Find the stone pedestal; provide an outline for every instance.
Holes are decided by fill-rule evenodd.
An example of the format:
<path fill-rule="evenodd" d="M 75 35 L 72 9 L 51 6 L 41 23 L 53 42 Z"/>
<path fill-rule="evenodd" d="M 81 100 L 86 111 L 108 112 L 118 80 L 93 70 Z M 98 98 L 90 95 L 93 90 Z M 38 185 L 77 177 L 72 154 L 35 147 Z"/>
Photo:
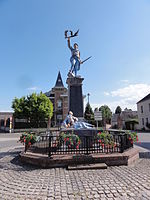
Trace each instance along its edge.
<path fill-rule="evenodd" d="M 84 79 L 85 78 L 77 77 L 68 77 L 66 82 L 68 85 L 68 97 L 69 111 L 72 111 L 74 116 L 79 118 L 83 118 L 83 101 L 82 86 L 82 82 Z"/>

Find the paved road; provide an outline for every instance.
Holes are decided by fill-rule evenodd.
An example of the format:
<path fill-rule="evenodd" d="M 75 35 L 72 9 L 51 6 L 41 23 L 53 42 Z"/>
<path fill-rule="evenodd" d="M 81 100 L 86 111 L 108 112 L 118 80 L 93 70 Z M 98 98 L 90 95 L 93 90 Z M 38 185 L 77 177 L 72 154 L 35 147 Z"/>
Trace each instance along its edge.
<path fill-rule="evenodd" d="M 62 168 L 52 169 L 38 169 L 34 167 L 29 165 L 25 165 L 21 164 L 18 158 L 18 154 L 22 148 L 16 145 L 14 149 L 9 145 L 14 142 L 13 138 L 17 138 L 16 136 L 12 138 L 9 143 L 6 136 L 1 135 L 0 144 L 6 141 L 9 147 L 1 148 L 0 167 L 0 200 L 58 200 L 60 199 L 65 200 L 86 200 L 90 199 L 97 200 L 95 199 L 108 200 L 150 200 L 150 159 L 140 159 L 136 165 L 131 167 L 124 166 L 118 167 L 110 167 L 104 170 L 76 170 L 68 171 Z"/>
<path fill-rule="evenodd" d="M 150 151 L 150 133 L 138 133 L 139 140 L 141 143 L 136 144 L 140 147 L 146 148 L 146 149 Z"/>
<path fill-rule="evenodd" d="M 20 134 L 19 133 L 15 134 L 17 133 L 14 134 L 14 133 L 9 134 L 11 133 L 0 133 L 0 150 L 1 152 L 3 148 L 13 148 L 21 145 L 18 141 L 20 137 Z"/>

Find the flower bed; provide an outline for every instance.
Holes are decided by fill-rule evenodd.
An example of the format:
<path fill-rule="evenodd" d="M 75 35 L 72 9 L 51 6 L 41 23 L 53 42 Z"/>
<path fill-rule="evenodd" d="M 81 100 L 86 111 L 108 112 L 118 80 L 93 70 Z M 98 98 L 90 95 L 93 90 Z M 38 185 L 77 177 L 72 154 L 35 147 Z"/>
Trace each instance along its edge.
<path fill-rule="evenodd" d="M 28 133 L 27 132 L 23 133 L 20 137 L 19 142 L 23 143 L 23 146 L 25 143 L 25 153 L 29 147 L 37 141 L 37 137 L 36 137 L 35 133 Z"/>
<path fill-rule="evenodd" d="M 98 144 L 99 142 L 101 146 L 105 146 L 104 145 L 111 148 L 114 147 L 116 147 L 116 145 L 113 135 L 111 134 L 107 131 L 102 131 L 98 133 L 96 137 L 97 141 Z M 132 145 L 134 144 L 132 143 L 138 142 L 138 136 L 136 132 L 130 131 L 126 131 L 125 134 L 127 135 L 127 139 L 131 144 Z"/>
<path fill-rule="evenodd" d="M 60 146 L 63 142 L 68 148 L 71 148 L 76 149 L 74 148 L 79 149 L 79 145 L 81 144 L 81 140 L 80 140 L 79 136 L 76 135 L 72 133 L 63 133 L 63 131 L 60 135 L 58 141 L 59 139 L 59 144 Z"/>
<path fill-rule="evenodd" d="M 99 142 L 102 147 L 106 146 L 110 148 L 117 146 L 116 145 L 114 140 L 113 135 L 106 131 L 102 132 L 99 132 L 96 137 L 96 140 L 98 144 Z"/>
<path fill-rule="evenodd" d="M 126 131 L 127 137 L 127 138 L 131 143 L 132 145 L 134 142 L 138 142 L 139 140 L 138 141 L 138 136 L 136 132 L 128 131 Z"/>

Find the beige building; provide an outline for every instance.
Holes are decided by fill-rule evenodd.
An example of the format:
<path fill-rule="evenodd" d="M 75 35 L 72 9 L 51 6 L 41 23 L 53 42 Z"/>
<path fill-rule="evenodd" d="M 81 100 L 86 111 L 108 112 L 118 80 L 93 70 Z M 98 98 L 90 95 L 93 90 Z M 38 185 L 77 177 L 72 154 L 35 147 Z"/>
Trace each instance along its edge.
<path fill-rule="evenodd" d="M 14 123 L 13 112 L 0 112 L 0 130 L 2 131 L 11 132 L 14 127 Z"/>
<path fill-rule="evenodd" d="M 112 128 L 125 129 L 135 130 L 138 129 L 138 116 L 137 111 L 132 111 L 131 109 L 127 109 L 127 108 L 119 114 L 114 114 L 112 115 L 111 124 Z"/>
<path fill-rule="evenodd" d="M 53 114 L 53 118 L 52 116 L 51 122 L 52 126 L 59 126 L 62 121 L 64 120 L 67 115 L 68 111 L 68 90 L 64 86 L 60 72 L 59 71 L 55 86 L 48 92 L 45 93 L 47 97 L 49 97 L 53 104 L 54 109 Z"/>
<path fill-rule="evenodd" d="M 150 129 L 150 94 L 148 94 L 148 95 L 144 97 L 144 98 L 137 102 L 138 117 L 139 121 L 139 129 L 143 129 L 148 130 Z"/>

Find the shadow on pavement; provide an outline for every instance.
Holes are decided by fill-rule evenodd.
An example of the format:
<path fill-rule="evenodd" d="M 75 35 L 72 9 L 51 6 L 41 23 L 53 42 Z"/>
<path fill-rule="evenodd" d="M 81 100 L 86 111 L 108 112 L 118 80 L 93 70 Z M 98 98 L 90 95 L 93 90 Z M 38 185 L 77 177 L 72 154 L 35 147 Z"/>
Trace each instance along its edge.
<path fill-rule="evenodd" d="M 20 152 L 24 149 L 22 148 L 16 148 L 12 150 L 7 152 L 1 152 L 0 155 L 0 169 L 6 170 L 10 170 L 8 169 L 15 171 L 30 171 L 38 169 L 40 169 L 35 166 L 28 164 L 21 163 L 20 158 L 19 160 L 20 156 L 20 154 L 19 156 Z"/>
<path fill-rule="evenodd" d="M 21 151 L 17 152 L 11 152 L 7 151 L 9 152 L 0 152 L 0 159 L 6 156 L 14 157 L 16 154 L 20 152 Z"/>
<path fill-rule="evenodd" d="M 139 158 L 143 158 L 150 159 L 150 152 L 139 152 Z"/>
<path fill-rule="evenodd" d="M 136 143 L 136 147 L 137 146 L 145 149 L 147 151 L 143 151 L 139 152 L 139 158 L 145 158 L 150 159 L 150 142 L 143 142 L 139 143 Z"/>

